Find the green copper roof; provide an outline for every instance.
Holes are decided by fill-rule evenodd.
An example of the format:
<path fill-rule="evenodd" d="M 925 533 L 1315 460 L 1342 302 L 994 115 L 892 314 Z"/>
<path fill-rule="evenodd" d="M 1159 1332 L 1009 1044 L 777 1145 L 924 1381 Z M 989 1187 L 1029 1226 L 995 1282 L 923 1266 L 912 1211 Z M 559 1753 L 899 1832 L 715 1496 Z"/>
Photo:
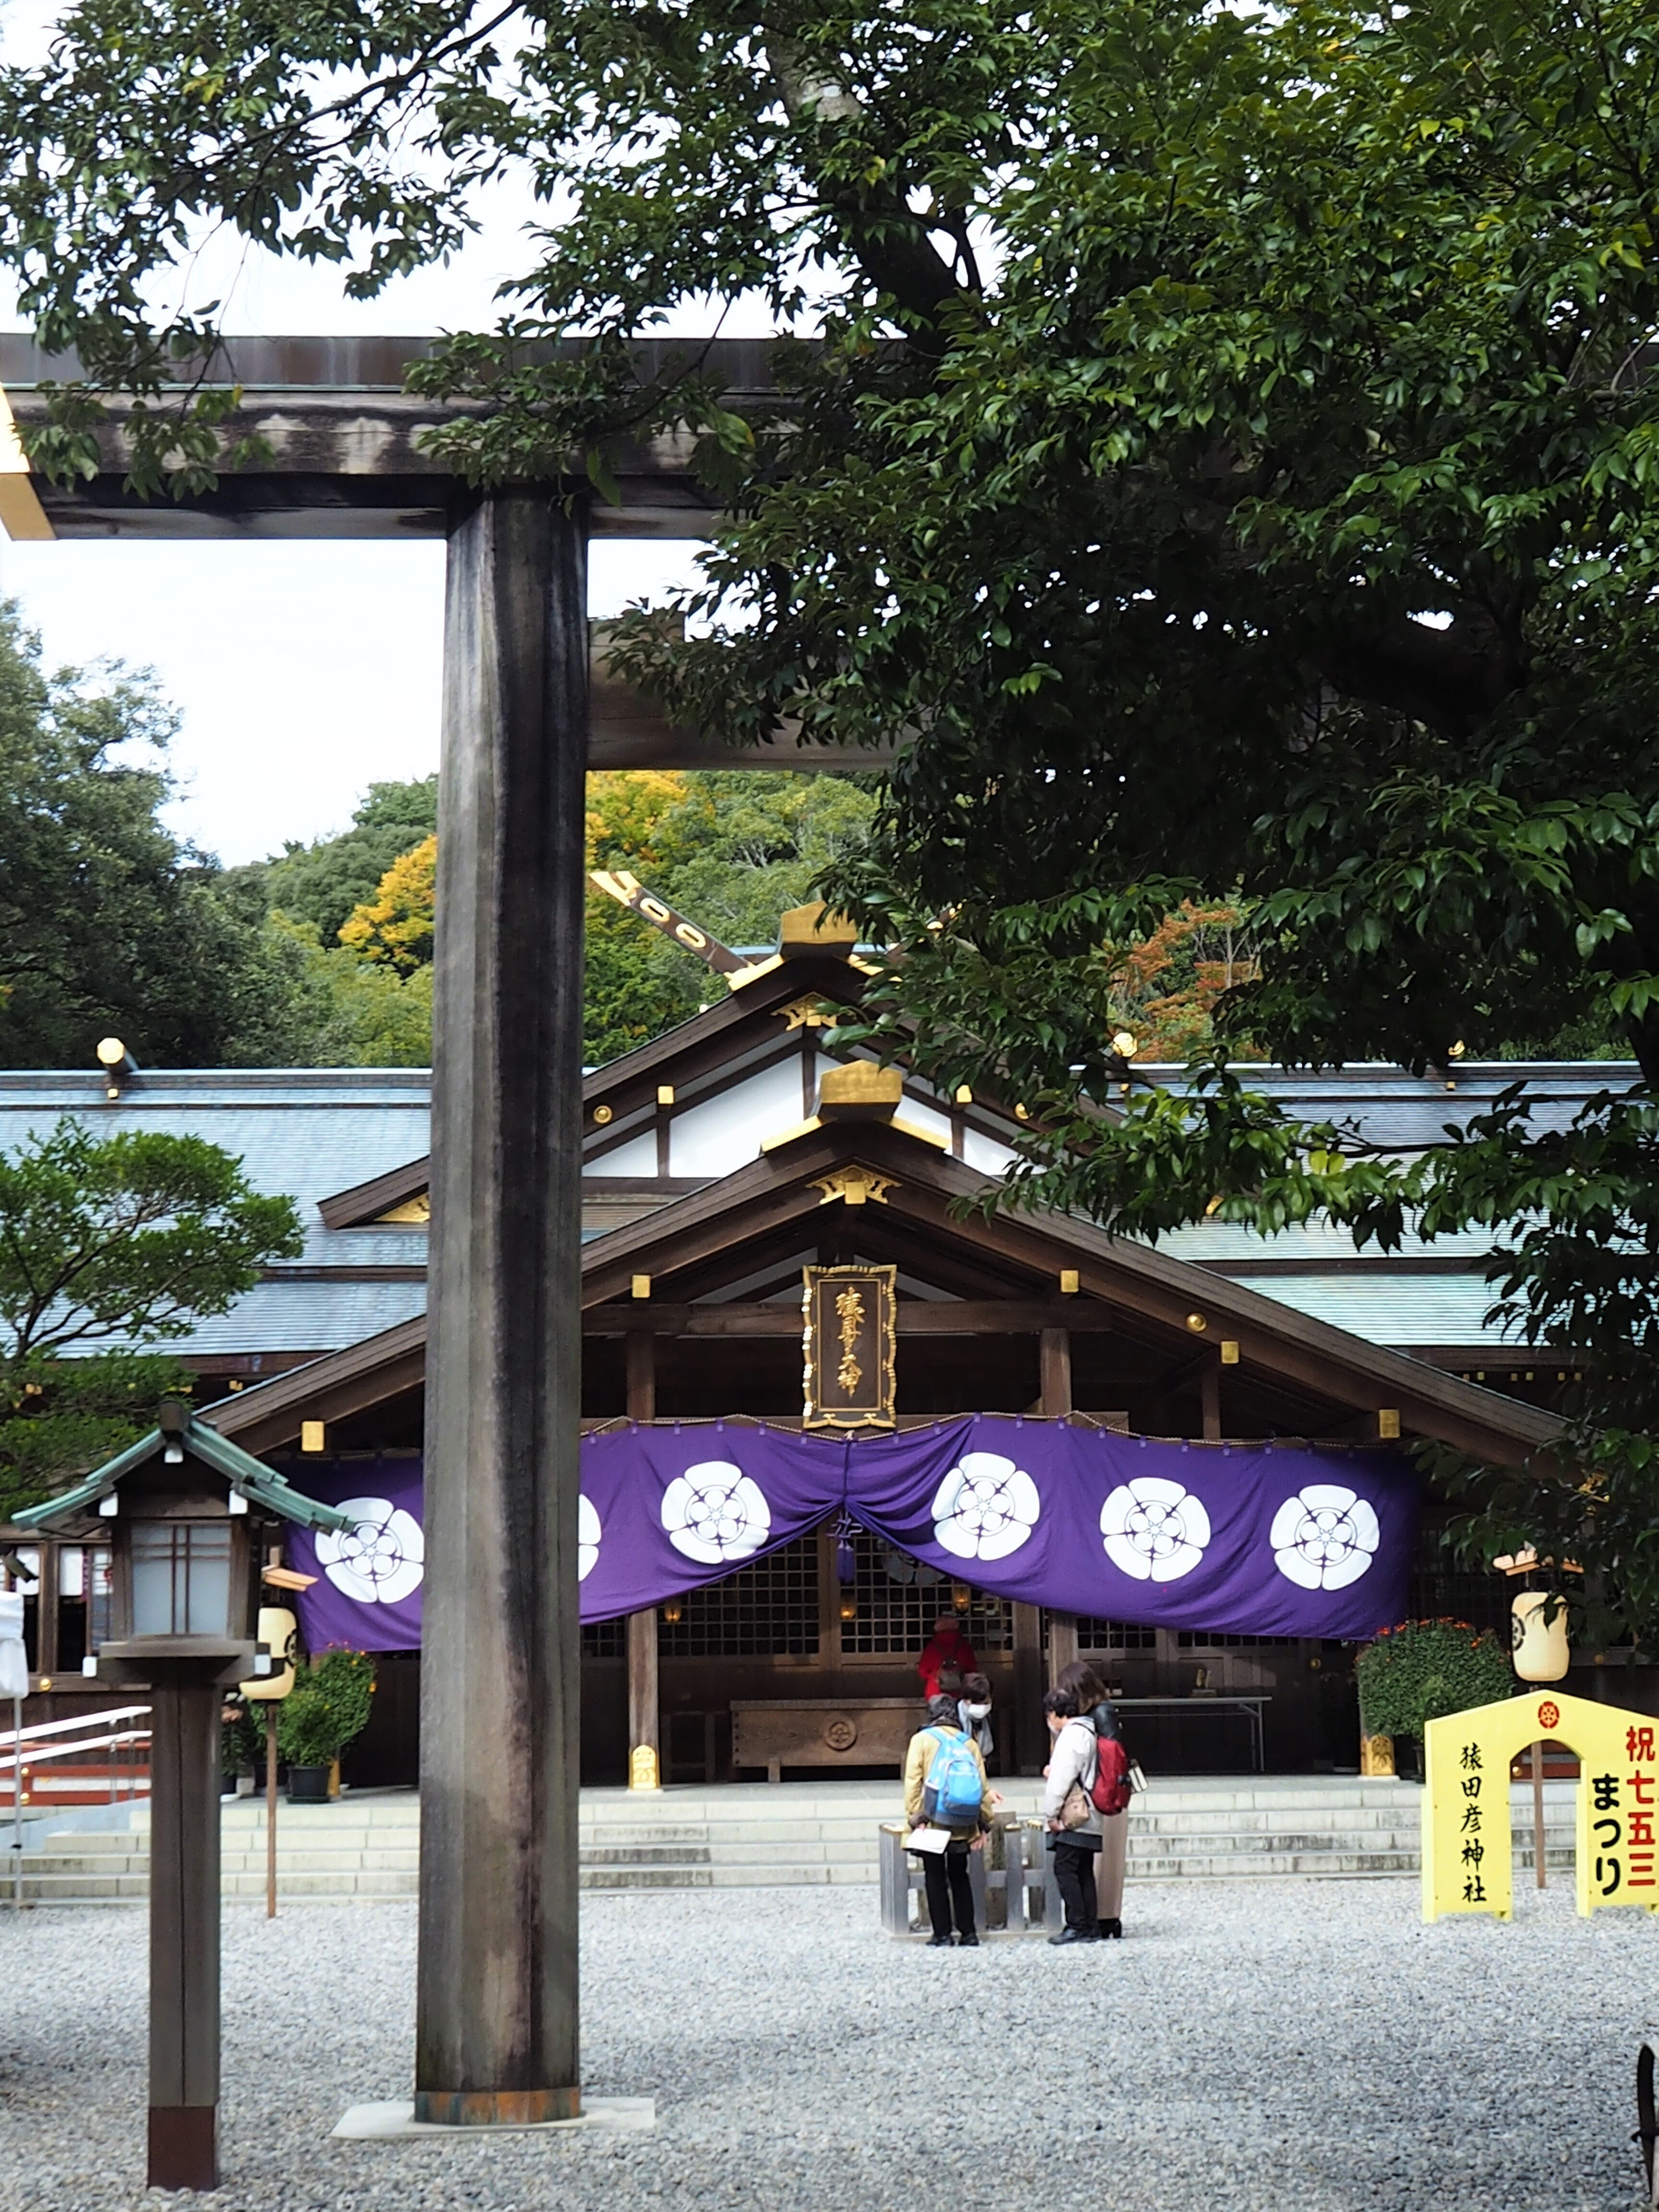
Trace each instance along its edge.
<path fill-rule="evenodd" d="M 277 1472 L 191 1415 L 178 1437 L 166 1437 L 159 1427 L 86 1476 L 67 1492 L 12 1516 L 14 1525 L 44 1529 L 96 1505 L 127 1474 L 161 1454 L 169 1441 L 181 1443 L 185 1450 L 215 1469 L 252 1503 L 286 1520 L 308 1528 L 340 1531 L 352 1525 L 348 1516 L 302 1493 Z"/>

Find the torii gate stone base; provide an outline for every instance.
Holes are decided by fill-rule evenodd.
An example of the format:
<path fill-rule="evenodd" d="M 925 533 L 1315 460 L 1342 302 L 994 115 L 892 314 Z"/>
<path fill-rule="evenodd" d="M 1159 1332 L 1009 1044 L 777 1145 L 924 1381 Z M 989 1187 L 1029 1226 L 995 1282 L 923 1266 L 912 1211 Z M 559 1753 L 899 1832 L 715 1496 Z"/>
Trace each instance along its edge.
<path fill-rule="evenodd" d="M 619 535 L 696 537 L 708 518 L 675 442 L 617 457 L 628 507 L 593 516 L 562 485 L 471 494 L 424 454 L 417 434 L 449 410 L 401 393 L 403 367 L 430 341 L 227 340 L 209 381 L 240 386 L 244 397 L 223 437 L 263 434 L 268 456 L 193 498 L 145 504 L 124 489 L 120 407 L 112 409 L 103 473 L 70 487 L 46 484 L 0 441 L 0 518 L 14 536 L 389 537 L 445 533 L 448 544 L 435 989 L 418 2000 L 414 2105 L 361 2108 L 341 2126 L 356 2136 L 580 2123 L 578 1942 L 580 1200 L 584 791 L 591 729 L 585 547 L 591 522 Z M 869 759 L 777 748 L 722 756 L 612 693 L 604 766 L 866 766 Z M 45 411 L 38 381 L 77 373 L 22 338 L 0 337 L 0 380 L 25 434 Z M 763 349 L 708 348 L 736 404 L 763 383 Z M 609 2100 L 586 2124 L 649 2125 L 648 2100 Z"/>

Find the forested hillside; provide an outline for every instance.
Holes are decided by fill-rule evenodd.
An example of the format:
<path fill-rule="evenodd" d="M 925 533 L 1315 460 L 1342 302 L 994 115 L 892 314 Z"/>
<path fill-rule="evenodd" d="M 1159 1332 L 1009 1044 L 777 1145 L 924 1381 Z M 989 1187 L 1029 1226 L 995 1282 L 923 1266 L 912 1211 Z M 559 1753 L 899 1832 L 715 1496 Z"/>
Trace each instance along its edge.
<path fill-rule="evenodd" d="M 107 669 L 47 672 L 15 605 L 0 604 L 0 1066 L 89 1066 L 99 1037 L 119 1034 L 141 1065 L 423 1066 L 430 1060 L 437 807 L 436 777 L 373 784 L 342 832 L 229 870 L 176 836 L 161 817 L 174 791 L 166 750 L 177 719 L 148 679 Z M 781 910 L 809 896 L 816 875 L 860 836 L 877 802 L 860 782 L 795 775 L 643 773 L 589 779 L 588 866 L 629 869 L 728 944 L 770 945 Z M 725 990 L 717 975 L 597 890 L 588 896 L 586 1057 L 597 1063 L 649 1039 Z"/>

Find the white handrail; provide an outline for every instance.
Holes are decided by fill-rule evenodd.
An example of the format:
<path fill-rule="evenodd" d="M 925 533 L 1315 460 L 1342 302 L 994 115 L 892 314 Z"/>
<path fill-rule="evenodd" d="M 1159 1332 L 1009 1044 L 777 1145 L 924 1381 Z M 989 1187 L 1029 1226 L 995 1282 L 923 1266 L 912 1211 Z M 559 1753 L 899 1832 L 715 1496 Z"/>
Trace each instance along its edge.
<path fill-rule="evenodd" d="M 143 1704 L 131 1706 L 102 1710 L 48 1723 L 29 1724 L 19 1730 L 0 1729 L 0 1746 L 29 1742 L 81 1728 L 101 1725 L 147 1714 L 152 1710 Z"/>
<path fill-rule="evenodd" d="M 107 1749 L 131 1743 L 149 1743 L 152 1734 L 147 1729 L 122 1731 L 60 1744 L 49 1745 L 32 1753 L 26 1747 L 21 1753 L 0 1752 L 0 1778 L 9 1773 L 21 1764 L 26 1770 L 54 1759 L 66 1758 L 81 1752 Z"/>

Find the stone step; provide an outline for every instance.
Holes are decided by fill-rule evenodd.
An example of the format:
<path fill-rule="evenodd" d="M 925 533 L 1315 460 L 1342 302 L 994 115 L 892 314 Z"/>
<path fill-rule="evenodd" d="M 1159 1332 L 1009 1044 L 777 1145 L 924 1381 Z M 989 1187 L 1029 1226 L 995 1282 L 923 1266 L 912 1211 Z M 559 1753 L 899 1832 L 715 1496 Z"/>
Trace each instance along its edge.
<path fill-rule="evenodd" d="M 585 1891 L 686 1888 L 732 1888 L 850 1885 L 870 1887 L 873 1878 L 867 1870 L 792 1865 L 734 1867 L 721 1864 L 678 1869 L 622 1866 L 581 1869 L 579 1886 Z"/>
<path fill-rule="evenodd" d="M 581 1844 L 581 1864 L 585 1867 L 706 1867 L 713 1854 L 706 1843 L 620 1843 L 597 1847 L 590 1843 Z M 761 1844 L 760 1850 L 768 1850 L 768 1844 Z"/>
<path fill-rule="evenodd" d="M 875 1885 L 881 1827 L 898 1813 L 899 1794 L 890 1783 L 808 1787 L 797 1784 L 669 1789 L 658 1795 L 615 1790 L 584 1793 L 579 1806 L 580 1885 L 591 1890 Z M 1132 1880 L 1260 1880 L 1287 1875 L 1411 1875 L 1418 1869 L 1422 1796 L 1419 1788 L 1387 1780 L 1220 1778 L 1189 1785 L 1157 1782 L 1133 1814 L 1128 1840 Z M 410 1898 L 418 1887 L 419 1802 L 413 1791 L 346 1797 L 330 1804 L 278 1808 L 278 1895 L 291 1899 Z M 52 1829 L 22 1865 L 26 1900 L 39 1903 L 126 1904 L 143 1900 L 149 1885 L 149 1810 L 139 1806 L 123 1829 Z M 266 1840 L 264 1802 L 241 1799 L 222 1805 L 223 1896 L 249 1905 L 265 1893 Z M 1552 1868 L 1571 1868 L 1575 1832 L 1573 1784 L 1547 1785 L 1547 1858 Z M 1516 1880 L 1531 1878 L 1531 1795 L 1525 1784 L 1511 1790 Z M 1030 1819 L 1040 1801 L 1040 1784 L 1024 1777 L 1000 1785 L 1007 1811 Z M 5 1856 L 0 1855 L 0 1904 L 4 1897 Z"/>
<path fill-rule="evenodd" d="M 417 1893 L 417 1875 L 379 1871 L 287 1874 L 278 1869 L 278 1897 L 312 1899 L 347 1896 L 362 1899 L 411 1897 Z M 230 1899 L 264 1897 L 265 1880 L 263 1871 L 259 1875 L 245 1874 L 222 1878 L 222 1894 Z"/>

